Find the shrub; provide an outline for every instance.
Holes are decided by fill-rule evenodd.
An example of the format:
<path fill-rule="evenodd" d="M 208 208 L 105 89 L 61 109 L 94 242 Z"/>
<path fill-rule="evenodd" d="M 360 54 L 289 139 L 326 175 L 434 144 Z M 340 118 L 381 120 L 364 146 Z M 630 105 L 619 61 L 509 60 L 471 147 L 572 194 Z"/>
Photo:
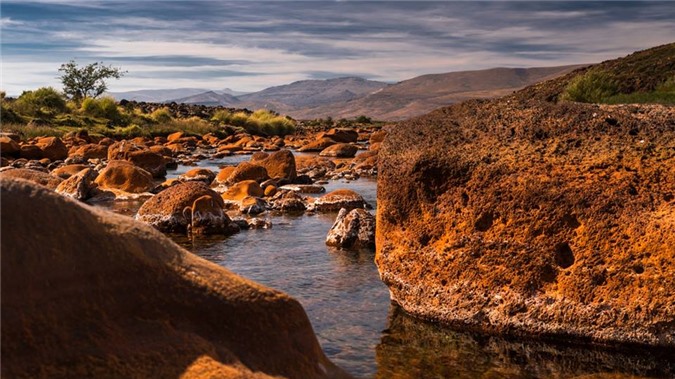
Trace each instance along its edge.
<path fill-rule="evenodd" d="M 18 113 L 30 116 L 39 117 L 52 117 L 57 114 L 67 112 L 68 109 L 63 95 L 52 87 L 43 87 L 33 91 L 24 91 L 20 97 L 14 102 L 13 107 Z"/>
<path fill-rule="evenodd" d="M 588 103 L 599 103 L 608 98 L 618 93 L 618 86 L 614 79 L 607 73 L 597 70 L 591 70 L 572 79 L 563 92 L 562 100 L 567 100 Z"/>
<path fill-rule="evenodd" d="M 105 97 L 100 99 L 88 98 L 83 100 L 80 110 L 83 114 L 88 115 L 93 117 L 104 118 L 118 124 L 122 123 L 123 118 L 121 113 L 118 108 L 116 101 L 110 97 Z"/>
<path fill-rule="evenodd" d="M 372 123 L 372 119 L 364 115 L 359 115 L 355 120 L 357 123 L 368 124 Z"/>
<path fill-rule="evenodd" d="M 211 119 L 212 121 L 219 122 L 227 124 L 229 124 L 231 120 L 232 114 L 230 111 L 224 110 L 219 110 L 214 113 L 214 114 Z"/>
<path fill-rule="evenodd" d="M 153 111 L 150 115 L 150 117 L 155 121 L 159 123 L 167 123 L 171 121 L 173 119 L 170 112 L 168 108 L 163 108 Z"/>

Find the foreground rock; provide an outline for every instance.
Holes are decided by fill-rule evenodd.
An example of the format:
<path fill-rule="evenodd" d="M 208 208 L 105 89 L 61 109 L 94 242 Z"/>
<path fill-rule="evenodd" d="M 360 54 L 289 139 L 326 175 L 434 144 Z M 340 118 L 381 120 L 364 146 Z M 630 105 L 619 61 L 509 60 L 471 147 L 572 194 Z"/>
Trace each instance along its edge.
<path fill-rule="evenodd" d="M 575 338 L 600 342 L 625 342 L 675 347 L 675 202 L 675 152 L 674 107 L 657 106 L 607 106 L 549 102 L 550 96 L 539 96 L 540 91 L 565 84 L 554 82 L 495 101 L 473 101 L 446 108 L 391 129 L 380 151 L 378 194 L 377 264 L 382 279 L 390 287 L 392 298 L 411 314 L 430 319 L 502 333 Z"/>
<path fill-rule="evenodd" d="M 12 168 L 8 169 L 3 169 L 0 173 L 0 178 L 9 179 L 24 179 L 46 187 L 53 190 L 57 188 L 62 181 L 62 179 L 44 172 L 31 169 L 21 168 Z"/>
<path fill-rule="evenodd" d="M 363 248 L 374 249 L 375 245 L 375 217 L 365 209 L 354 209 L 348 212 L 346 209 L 342 208 L 339 213 L 334 224 L 329 231 L 326 240 L 326 245 L 350 249 L 354 249 Z"/>
<path fill-rule="evenodd" d="M 2 377 L 184 377 L 263 378 L 276 377 L 299 378 L 337 378 L 347 376 L 324 356 L 301 305 L 289 296 L 240 277 L 221 267 L 206 261 L 184 250 L 152 228 L 125 217 L 83 206 L 38 186 L 22 181 L 4 180 L 0 181 L 2 205 L 1 275 L 2 285 Z"/>
<path fill-rule="evenodd" d="M 107 166 L 99 174 L 95 181 L 101 189 L 115 190 L 127 193 L 144 193 L 150 191 L 154 186 L 153 178 L 151 174 L 145 170 L 127 161 L 121 160 L 114 160 L 109 162 Z"/>
<path fill-rule="evenodd" d="M 220 195 L 209 188 L 205 183 L 197 181 L 191 181 L 173 185 L 146 201 L 140 208 L 136 216 L 137 220 L 150 224 L 162 232 L 171 233 L 185 233 L 189 231 L 198 234 L 234 234 L 238 229 L 224 212 L 224 204 Z"/>

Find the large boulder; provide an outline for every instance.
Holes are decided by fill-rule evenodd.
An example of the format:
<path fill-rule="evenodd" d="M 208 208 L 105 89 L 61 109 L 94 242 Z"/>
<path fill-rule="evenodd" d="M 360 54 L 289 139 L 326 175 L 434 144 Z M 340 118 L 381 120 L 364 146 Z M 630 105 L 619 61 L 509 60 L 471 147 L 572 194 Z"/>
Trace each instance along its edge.
<path fill-rule="evenodd" d="M 187 233 L 196 222 L 199 227 L 192 230 L 193 233 L 210 234 L 231 234 L 236 231 L 227 215 L 223 211 L 224 203 L 219 194 L 208 188 L 204 182 L 192 181 L 177 184 L 172 186 L 149 199 L 140 207 L 136 216 L 137 220 L 150 224 L 162 232 L 171 233 Z M 200 217 L 194 217 L 197 211 Z"/>
<path fill-rule="evenodd" d="M 240 277 L 181 248 L 152 228 L 127 217 L 81 205 L 38 186 L 22 181 L 0 181 L 2 207 L 1 234 L 2 377 L 124 377 L 323 378 L 338 378 L 348 376 L 329 361 L 322 352 L 308 319 L 300 304 L 289 296 Z"/>
<path fill-rule="evenodd" d="M 114 160 L 109 162 L 107 166 L 100 172 L 95 181 L 101 189 L 106 189 L 117 190 L 129 193 L 144 193 L 150 191 L 155 185 L 151 174 L 139 167 L 127 161 L 119 160 Z"/>
<path fill-rule="evenodd" d="M 344 207 L 339 212 L 335 222 L 329 231 L 326 240 L 326 245 L 349 249 L 354 249 L 363 248 L 374 249 L 375 245 L 375 217 L 369 212 L 363 208 L 355 209 L 348 211 Z"/>
<path fill-rule="evenodd" d="M 563 85 L 555 81 L 499 100 L 465 102 L 390 128 L 381 149 L 379 163 L 376 261 L 381 277 L 391 290 L 392 299 L 413 315 L 448 323 L 482 328 L 495 332 L 608 342 L 622 342 L 675 347 L 675 205 L 675 153 L 674 108 L 653 105 L 609 106 L 550 102 L 551 95 L 541 96 L 539 91 Z"/>
<path fill-rule="evenodd" d="M 24 179 L 44 186 L 53 190 L 62 182 L 62 179 L 44 172 L 36 170 L 24 168 L 10 168 L 8 169 L 3 169 L 0 173 L 0 178 L 13 179 Z"/>
<path fill-rule="evenodd" d="M 251 162 L 265 168 L 269 177 L 275 179 L 284 179 L 292 181 L 297 177 L 295 157 L 292 152 L 288 150 L 281 150 L 268 155 L 253 155 Z"/>

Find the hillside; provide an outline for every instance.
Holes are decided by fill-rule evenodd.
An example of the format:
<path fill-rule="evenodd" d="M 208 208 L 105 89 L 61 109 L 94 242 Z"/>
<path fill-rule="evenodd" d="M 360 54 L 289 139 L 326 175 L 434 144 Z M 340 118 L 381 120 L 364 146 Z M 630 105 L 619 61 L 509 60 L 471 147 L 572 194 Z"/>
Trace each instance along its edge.
<path fill-rule="evenodd" d="M 241 105 L 251 108 L 261 108 L 276 105 L 280 108 L 275 110 L 285 113 L 314 107 L 347 102 L 365 96 L 388 86 L 387 83 L 372 81 L 355 77 L 347 77 L 324 80 L 308 80 L 296 82 L 286 85 L 271 87 L 256 93 L 240 96 Z"/>
<path fill-rule="evenodd" d="M 531 336 L 568 342 L 572 340 L 601 344 L 635 344 L 666 347 L 672 352 L 675 342 L 675 277 L 671 274 L 675 263 L 675 149 L 675 107 L 652 104 L 603 105 L 562 100 L 568 85 L 587 72 L 599 72 L 620 82 L 619 92 L 627 94 L 637 91 L 648 93 L 675 77 L 675 44 L 669 44 L 585 68 L 498 99 L 472 100 L 446 107 L 389 128 L 379 154 L 376 263 L 382 279 L 390 288 L 392 299 L 414 316 L 493 333 Z"/>
<path fill-rule="evenodd" d="M 399 120 L 426 113 L 443 106 L 473 98 L 491 98 L 509 94 L 528 85 L 564 74 L 582 66 L 581 65 L 537 68 L 497 68 L 485 70 L 454 72 L 419 76 L 387 87 L 357 100 L 331 104 L 311 109 L 299 109 L 288 113 L 299 119 L 331 116 L 335 118 L 348 118 L 367 115 L 375 119 L 388 120 Z"/>
<path fill-rule="evenodd" d="M 240 102 L 240 100 L 234 96 L 228 94 L 222 93 L 218 93 L 214 91 L 208 91 L 181 98 L 176 99 L 172 99 L 170 102 L 189 104 L 196 104 L 210 106 L 237 106 Z"/>

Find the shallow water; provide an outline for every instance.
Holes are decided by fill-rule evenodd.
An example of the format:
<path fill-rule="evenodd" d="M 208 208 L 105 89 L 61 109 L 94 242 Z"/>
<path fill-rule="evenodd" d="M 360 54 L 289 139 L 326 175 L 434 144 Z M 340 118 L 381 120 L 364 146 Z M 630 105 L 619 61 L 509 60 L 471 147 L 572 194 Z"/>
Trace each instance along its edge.
<path fill-rule="evenodd" d="M 397 307 L 390 304 L 388 290 L 380 280 L 373 261 L 374 253 L 369 251 L 349 252 L 327 247 L 323 241 L 337 214 L 309 215 L 263 215 L 273 223 L 272 229 L 243 231 L 233 236 L 191 239 L 173 235 L 174 240 L 196 254 L 246 277 L 290 294 L 301 302 L 307 313 L 326 355 L 335 363 L 357 377 L 404 378 L 558 378 L 578 377 L 594 378 L 675 377 L 675 351 L 642 352 L 556 345 L 533 341 L 513 340 L 450 330 L 409 317 Z M 363 178 L 353 182 L 332 182 L 325 186 L 328 191 L 340 188 L 354 189 L 375 207 L 376 180 Z M 234 156 L 222 159 L 200 161 L 199 166 L 217 171 L 220 166 L 248 160 L 249 156 Z M 117 202 L 112 209 L 120 213 L 133 214 L 141 202 Z M 193 167 L 180 167 L 167 176 L 174 177 Z"/>

